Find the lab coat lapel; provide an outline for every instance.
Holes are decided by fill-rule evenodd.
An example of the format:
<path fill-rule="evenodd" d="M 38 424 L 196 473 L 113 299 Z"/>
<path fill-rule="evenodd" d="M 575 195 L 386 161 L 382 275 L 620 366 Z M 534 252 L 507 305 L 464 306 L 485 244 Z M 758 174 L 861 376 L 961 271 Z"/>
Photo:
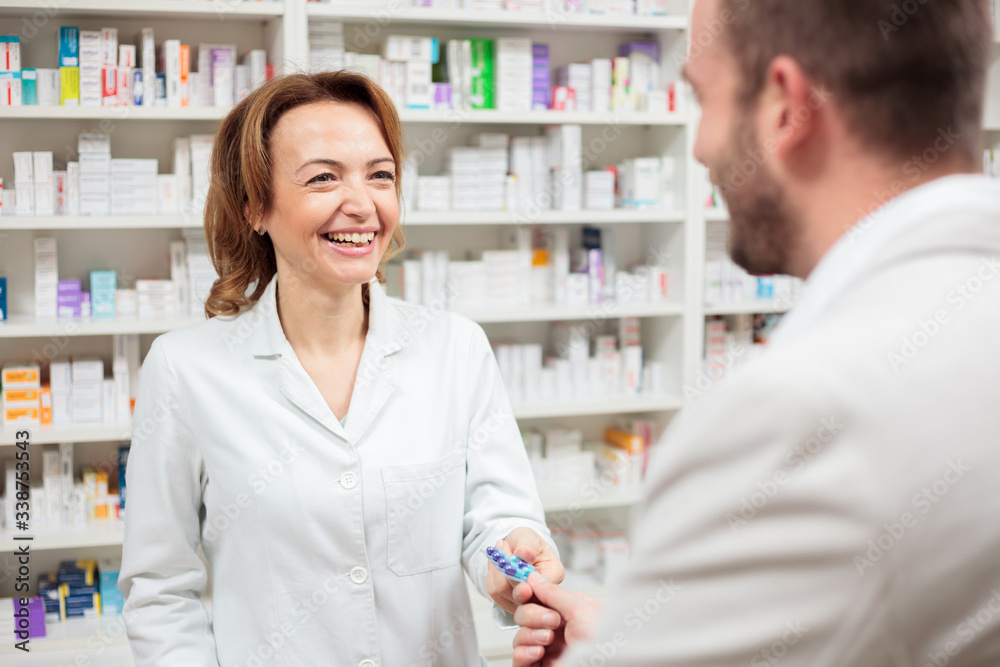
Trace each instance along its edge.
<path fill-rule="evenodd" d="M 404 327 L 400 315 L 385 294 L 378 282 L 373 280 L 369 285 L 369 329 L 365 347 L 356 378 L 346 424 L 347 438 L 353 444 L 357 445 L 368 431 L 395 391 L 398 379 L 393 356 L 410 341 L 409 331 Z"/>
<path fill-rule="evenodd" d="M 344 429 L 327 404 L 311 379 L 293 355 L 284 355 L 280 361 L 281 366 L 278 375 L 278 386 L 281 393 L 292 403 L 340 438 L 346 439 Z"/>

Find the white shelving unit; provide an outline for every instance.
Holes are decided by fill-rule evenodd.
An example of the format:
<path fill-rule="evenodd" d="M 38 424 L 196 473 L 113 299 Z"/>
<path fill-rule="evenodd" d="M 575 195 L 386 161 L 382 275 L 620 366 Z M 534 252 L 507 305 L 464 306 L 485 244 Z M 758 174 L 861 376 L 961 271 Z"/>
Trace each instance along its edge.
<path fill-rule="evenodd" d="M 705 213 L 699 206 L 698 169 L 690 155 L 697 115 L 694 111 L 673 114 L 403 110 L 399 113 L 411 142 L 439 127 L 448 129 L 446 145 L 465 145 L 470 135 L 485 131 L 532 137 L 545 125 L 582 124 L 585 142 L 610 127 L 618 138 L 584 168 L 613 164 L 628 156 L 670 154 L 678 158 L 678 194 L 676 210 L 542 211 L 531 217 L 502 212 L 406 212 L 403 218 L 411 248 L 433 247 L 444 238 L 455 248 L 485 249 L 510 225 L 614 228 L 622 265 L 645 260 L 653 249 L 671 258 L 672 299 L 668 302 L 582 306 L 557 305 L 460 311 L 485 327 L 492 338 L 539 343 L 548 322 L 602 323 L 626 316 L 641 318 L 641 336 L 649 358 L 665 364 L 665 394 L 515 406 L 515 416 L 527 426 L 575 426 L 597 430 L 619 417 L 652 418 L 664 426 L 684 404 L 682 388 L 697 369 L 704 318 L 700 292 Z M 688 0 L 672 0 L 679 8 L 675 15 L 664 17 L 585 16 L 408 8 L 394 12 L 353 3 L 349 7 L 293 0 L 243 3 L 233 0 L 64 0 L 21 48 L 24 66 L 53 66 L 55 37 L 59 25 L 118 26 L 123 44 L 147 24 L 155 28 L 157 42 L 176 36 L 187 42 L 234 42 L 240 50 L 266 48 L 271 62 L 288 71 L 307 69 L 309 18 L 341 18 L 347 28 L 377 26 L 380 36 L 369 46 L 347 49 L 374 53 L 384 36 L 393 33 L 454 37 L 526 35 L 552 46 L 553 66 L 611 55 L 619 43 L 640 39 L 659 41 L 669 79 L 679 79 L 674 55 L 685 52 Z M 191 324 L 201 319 L 81 321 L 38 321 L 30 311 L 30 242 L 33 237 L 52 235 L 58 239 L 61 277 L 81 277 L 89 269 L 112 268 L 131 278 L 167 276 L 166 244 L 184 229 L 201 228 L 201 219 L 182 215 L 99 217 L 70 216 L 0 217 L 0 269 L 11 287 L 10 318 L 0 324 L 0 359 L 94 353 L 109 359 L 111 334 L 140 333 L 143 354 L 158 334 Z M 165 172 L 170 164 L 169 142 L 176 136 L 211 133 L 228 110 L 209 107 L 170 108 L 52 107 L 0 108 L 0 155 L 17 150 L 54 150 L 57 164 L 68 160 L 78 134 L 84 130 L 110 133 L 114 157 L 158 157 Z M 32 664 L 68 664 L 82 654 L 104 667 L 133 665 L 123 633 L 113 634 L 115 619 L 79 619 L 49 627 L 49 637 L 33 644 Z M 67 558 L 82 548 L 89 554 L 112 555 L 120 549 L 123 535 L 120 521 L 106 521 L 71 527 L 37 527 L 32 552 Z M 77 462 L 106 458 L 130 438 L 130 425 L 31 428 L 33 446 L 77 442 Z M 639 499 L 638 489 L 611 489 L 594 498 L 542 497 L 547 511 L 623 512 Z M 19 34 L 39 6 L 35 2 L 0 0 L 0 34 Z M 492 635 L 489 627 L 478 627 L 484 655 L 501 659 L 510 654 L 510 634 Z M 585 575 L 573 573 L 566 585 L 601 596 L 607 592 Z M 0 429 L 0 459 L 9 456 L 15 429 Z M 0 550 L 10 552 L 14 543 L 7 532 L 0 534 Z M 444 147 L 420 172 L 435 173 Z M 10 163 L 0 166 L 0 176 L 13 177 Z M 0 656 L 11 655 L 4 644 Z"/>

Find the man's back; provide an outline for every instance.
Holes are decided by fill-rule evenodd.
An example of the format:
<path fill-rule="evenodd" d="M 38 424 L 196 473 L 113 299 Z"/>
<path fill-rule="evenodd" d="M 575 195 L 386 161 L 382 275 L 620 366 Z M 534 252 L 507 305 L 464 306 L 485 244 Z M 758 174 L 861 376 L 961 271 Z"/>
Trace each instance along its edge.
<path fill-rule="evenodd" d="M 958 177 L 907 195 L 907 210 L 922 211 L 915 219 L 886 218 L 879 242 L 846 236 L 825 268 L 825 283 L 804 294 L 802 307 L 815 309 L 771 349 L 686 411 L 661 444 L 650 467 L 646 500 L 636 524 L 633 563 L 621 592 L 605 609 L 596 655 L 616 658 L 615 665 L 788 665 L 872 667 L 888 665 L 1000 665 L 1000 244 L 1000 187 L 976 177 Z M 665 584 L 672 593 L 667 600 L 654 595 Z"/>

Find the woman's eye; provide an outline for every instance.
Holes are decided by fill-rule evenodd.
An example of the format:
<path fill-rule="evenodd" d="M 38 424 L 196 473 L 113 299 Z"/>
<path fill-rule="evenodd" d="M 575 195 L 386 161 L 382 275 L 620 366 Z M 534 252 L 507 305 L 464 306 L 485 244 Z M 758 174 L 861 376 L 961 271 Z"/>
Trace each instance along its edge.
<path fill-rule="evenodd" d="M 317 175 L 308 181 L 310 183 L 323 183 L 330 182 L 335 179 L 332 174 L 326 173 Z"/>
<path fill-rule="evenodd" d="M 393 181 L 395 179 L 395 175 L 391 172 L 385 171 L 378 171 L 373 176 L 377 179 Z"/>

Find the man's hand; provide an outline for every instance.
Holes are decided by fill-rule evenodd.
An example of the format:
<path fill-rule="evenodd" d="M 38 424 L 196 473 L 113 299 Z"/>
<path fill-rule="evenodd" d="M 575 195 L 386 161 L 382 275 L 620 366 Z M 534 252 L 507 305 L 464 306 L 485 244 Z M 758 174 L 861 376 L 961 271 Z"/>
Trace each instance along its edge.
<path fill-rule="evenodd" d="M 557 667 L 559 659 L 569 645 L 593 637 L 601 606 L 600 602 L 588 596 L 567 590 L 532 574 L 526 584 L 519 584 L 515 589 L 515 597 L 519 599 L 534 597 L 540 604 L 531 603 L 520 605 L 514 614 L 515 621 L 520 627 L 514 638 L 514 667 Z"/>
<path fill-rule="evenodd" d="M 533 565 L 539 574 L 555 584 L 561 583 L 565 576 L 565 571 L 555 552 L 543 538 L 530 528 L 515 528 L 502 540 L 497 543 L 496 547 Z M 515 596 L 513 583 L 492 566 L 488 566 L 487 591 L 497 605 L 512 615 L 519 605 L 527 603 L 531 597 L 531 589 L 525 586 L 521 592 L 528 597 L 519 598 Z"/>

